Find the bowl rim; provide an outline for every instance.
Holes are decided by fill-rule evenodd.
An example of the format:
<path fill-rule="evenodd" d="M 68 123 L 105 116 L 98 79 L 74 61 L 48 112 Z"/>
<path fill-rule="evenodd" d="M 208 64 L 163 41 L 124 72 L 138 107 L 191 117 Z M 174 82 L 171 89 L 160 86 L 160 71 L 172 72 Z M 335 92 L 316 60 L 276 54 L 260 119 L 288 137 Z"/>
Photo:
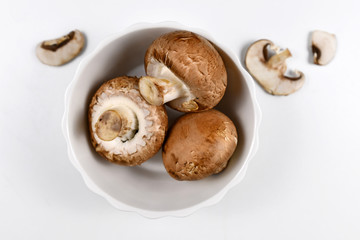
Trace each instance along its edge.
<path fill-rule="evenodd" d="M 201 208 L 208 207 L 216 204 L 221 201 L 228 191 L 240 183 L 245 176 L 249 161 L 255 156 L 259 146 L 259 128 L 262 117 L 260 107 L 256 98 L 256 93 L 254 80 L 241 64 L 239 59 L 233 51 L 214 40 L 209 33 L 201 29 L 187 26 L 174 21 L 167 21 L 155 23 L 141 22 L 132 25 L 116 33 L 112 34 L 100 42 L 95 49 L 81 60 L 73 78 L 66 89 L 64 98 L 65 104 L 65 108 L 62 119 L 62 130 L 67 146 L 68 157 L 73 165 L 79 172 L 88 188 L 95 193 L 104 198 L 113 206 L 119 210 L 129 212 L 135 212 L 147 218 L 176 217 L 185 217 L 190 215 Z M 120 37 L 133 32 L 153 28 L 171 28 L 192 31 L 205 37 L 222 49 L 231 59 L 240 71 L 248 87 L 250 96 L 254 111 L 254 126 L 251 144 L 243 165 L 236 175 L 217 193 L 211 197 L 199 203 L 186 208 L 167 211 L 154 211 L 131 206 L 117 200 L 102 190 L 96 183 L 92 181 L 83 168 L 79 165 L 71 143 L 69 132 L 69 127 L 68 117 L 69 113 L 70 97 L 74 90 L 73 86 L 88 63 L 95 56 L 106 46 Z"/>

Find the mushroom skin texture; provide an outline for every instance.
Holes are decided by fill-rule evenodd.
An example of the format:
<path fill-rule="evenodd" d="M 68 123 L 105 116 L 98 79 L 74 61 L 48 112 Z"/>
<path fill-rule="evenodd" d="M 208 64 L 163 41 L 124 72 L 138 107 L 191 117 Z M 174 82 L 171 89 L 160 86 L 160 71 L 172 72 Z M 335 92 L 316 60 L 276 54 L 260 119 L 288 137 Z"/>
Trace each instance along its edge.
<path fill-rule="evenodd" d="M 164 166 L 171 177 L 177 180 L 198 180 L 220 172 L 227 166 L 229 160 L 236 148 L 238 140 L 236 128 L 231 120 L 224 114 L 214 109 L 203 111 L 204 112 L 186 114 L 179 118 L 168 134 L 167 139 L 164 145 L 162 154 Z"/>
<path fill-rule="evenodd" d="M 163 35 L 158 38 L 151 44 L 146 53 L 145 58 L 145 71 L 148 76 L 140 79 L 140 91 L 142 95 L 150 104 L 159 105 L 166 103 L 170 107 L 182 112 L 196 112 L 210 109 L 217 105 L 223 96 L 225 92 L 227 84 L 227 72 L 223 61 L 220 55 L 212 44 L 206 39 L 194 33 L 187 31 L 174 31 Z"/>
<path fill-rule="evenodd" d="M 291 53 L 288 49 L 282 50 L 277 46 L 273 44 L 270 40 L 262 39 L 251 44 L 247 51 L 245 58 L 245 64 L 248 70 L 255 79 L 263 88 L 267 92 L 274 95 L 288 95 L 300 89 L 303 85 L 305 81 L 305 77 L 302 72 L 295 70 L 295 77 L 286 76 L 287 67 L 285 62 L 288 57 L 291 57 Z M 275 52 L 275 55 L 269 56 L 271 51 Z"/>
<path fill-rule="evenodd" d="M 163 143 L 168 126 L 168 120 L 166 111 L 164 106 L 154 106 L 147 103 L 141 96 L 138 89 L 138 78 L 132 77 L 122 76 L 106 82 L 98 89 L 92 98 L 88 113 L 89 127 L 91 138 L 91 142 L 95 150 L 108 161 L 122 165 L 131 166 L 139 165 L 149 159 L 159 151 Z"/>
<path fill-rule="evenodd" d="M 47 65 L 55 66 L 59 66 L 64 64 L 68 62 L 77 56 L 81 51 L 85 43 L 85 39 L 82 33 L 78 30 L 74 30 L 68 34 L 59 38 L 51 40 L 44 41 L 36 46 L 36 54 L 39 60 L 43 63 Z"/>
<path fill-rule="evenodd" d="M 324 31 L 317 30 L 312 32 L 311 39 L 313 58 L 314 63 L 318 65 L 325 65 L 329 63 L 334 57 L 335 56 L 337 43 L 335 35 Z"/>

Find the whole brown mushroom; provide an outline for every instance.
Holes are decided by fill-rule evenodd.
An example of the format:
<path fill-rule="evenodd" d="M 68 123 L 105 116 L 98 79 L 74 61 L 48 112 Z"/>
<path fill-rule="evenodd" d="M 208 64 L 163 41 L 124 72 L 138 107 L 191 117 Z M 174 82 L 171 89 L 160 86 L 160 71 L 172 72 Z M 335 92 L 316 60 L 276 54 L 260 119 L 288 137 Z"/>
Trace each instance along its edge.
<path fill-rule="evenodd" d="M 88 114 L 90 132 L 92 145 L 99 154 L 109 161 L 115 163 L 122 165 L 133 166 L 138 165 L 149 159 L 159 151 L 164 140 L 168 125 L 167 115 L 164 106 L 154 106 L 147 103 L 141 96 L 138 89 L 138 78 L 123 76 L 111 80 L 104 83 L 97 91 L 93 97 L 90 104 Z"/>
<path fill-rule="evenodd" d="M 164 165 L 170 176 L 178 180 L 198 180 L 220 172 L 226 167 L 229 160 L 236 148 L 238 139 L 236 129 L 232 121 L 224 114 L 214 109 L 198 113 L 191 113 L 183 115 L 175 124 L 170 131 L 164 145 L 162 155 Z"/>
<path fill-rule="evenodd" d="M 217 105 L 223 96 L 227 85 L 227 75 L 224 63 L 220 55 L 212 44 L 206 39 L 194 33 L 186 31 L 175 31 L 163 35 L 156 39 L 148 49 L 145 56 L 145 69 L 148 76 L 141 78 L 139 84 L 141 94 L 150 104 L 157 105 L 161 105 L 167 102 L 170 107 L 183 112 L 195 112 L 210 109 Z"/>

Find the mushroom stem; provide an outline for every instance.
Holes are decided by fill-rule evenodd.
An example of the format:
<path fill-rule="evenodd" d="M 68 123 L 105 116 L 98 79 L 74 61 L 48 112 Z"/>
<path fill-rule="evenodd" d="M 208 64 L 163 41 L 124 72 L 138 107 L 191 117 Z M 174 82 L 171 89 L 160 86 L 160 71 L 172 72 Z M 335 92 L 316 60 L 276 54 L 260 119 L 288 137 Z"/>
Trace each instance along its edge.
<path fill-rule="evenodd" d="M 166 79 L 162 79 L 148 76 L 146 76 L 139 79 L 139 89 L 141 94 L 147 102 L 152 105 L 159 106 L 178 98 L 185 97 L 189 96 L 187 88 L 185 84 L 178 81 Z"/>
<path fill-rule="evenodd" d="M 116 137 L 120 137 L 121 141 L 125 142 L 133 138 L 138 129 L 138 120 L 135 113 L 130 109 L 126 107 L 116 109 L 108 110 L 101 114 L 97 121 L 95 125 L 96 133 L 99 138 L 104 141 L 113 141 Z"/>
<path fill-rule="evenodd" d="M 116 111 L 112 110 L 108 110 L 103 113 L 102 114 L 99 118 L 95 126 L 96 130 L 96 134 L 97 134 L 99 138 L 105 141 L 110 141 L 116 138 L 119 134 L 121 130 L 122 126 L 122 120 L 120 116 Z"/>
<path fill-rule="evenodd" d="M 283 65 L 286 59 L 292 56 L 291 55 L 290 50 L 286 49 L 284 51 L 274 54 L 276 55 L 271 56 L 269 60 L 267 61 L 267 65 L 272 68 L 277 68 Z"/>

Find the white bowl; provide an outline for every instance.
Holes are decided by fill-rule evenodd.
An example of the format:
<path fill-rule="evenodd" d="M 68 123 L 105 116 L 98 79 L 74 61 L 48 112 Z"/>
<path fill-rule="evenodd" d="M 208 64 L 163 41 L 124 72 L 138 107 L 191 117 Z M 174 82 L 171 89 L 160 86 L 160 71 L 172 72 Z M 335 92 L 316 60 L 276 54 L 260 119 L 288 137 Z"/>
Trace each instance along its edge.
<path fill-rule="evenodd" d="M 261 116 L 259 107 L 255 98 L 254 81 L 241 65 L 237 56 L 228 49 L 215 41 L 208 33 L 172 22 L 153 24 L 137 24 L 118 34 L 113 35 L 100 43 L 98 47 L 81 62 L 73 80 L 67 90 L 65 98 L 65 111 L 63 121 L 63 130 L 68 146 L 68 153 L 71 161 L 81 174 L 88 187 L 93 191 L 108 200 L 112 205 L 121 210 L 128 211 L 133 211 L 150 218 L 154 218 L 166 216 L 186 216 L 198 209 L 219 202 L 228 190 L 240 182 L 245 174 L 248 162 L 254 155 L 257 149 L 258 137 L 258 129 Z M 220 174 L 197 181 L 176 181 L 168 175 L 163 165 L 160 152 L 140 166 L 132 167 L 125 167 L 110 163 L 100 157 L 94 150 L 89 140 L 89 134 L 87 120 L 88 105 L 92 96 L 96 90 L 103 82 L 122 75 L 133 75 L 140 76 L 145 75 L 143 63 L 146 50 L 153 40 L 164 33 L 179 29 L 192 31 L 210 40 L 216 46 L 224 61 L 228 72 L 228 86 L 224 97 L 216 108 L 224 113 L 232 119 L 237 128 L 239 136 L 239 144 L 226 169 Z M 167 108 L 168 112 L 170 125 L 181 113 Z"/>

